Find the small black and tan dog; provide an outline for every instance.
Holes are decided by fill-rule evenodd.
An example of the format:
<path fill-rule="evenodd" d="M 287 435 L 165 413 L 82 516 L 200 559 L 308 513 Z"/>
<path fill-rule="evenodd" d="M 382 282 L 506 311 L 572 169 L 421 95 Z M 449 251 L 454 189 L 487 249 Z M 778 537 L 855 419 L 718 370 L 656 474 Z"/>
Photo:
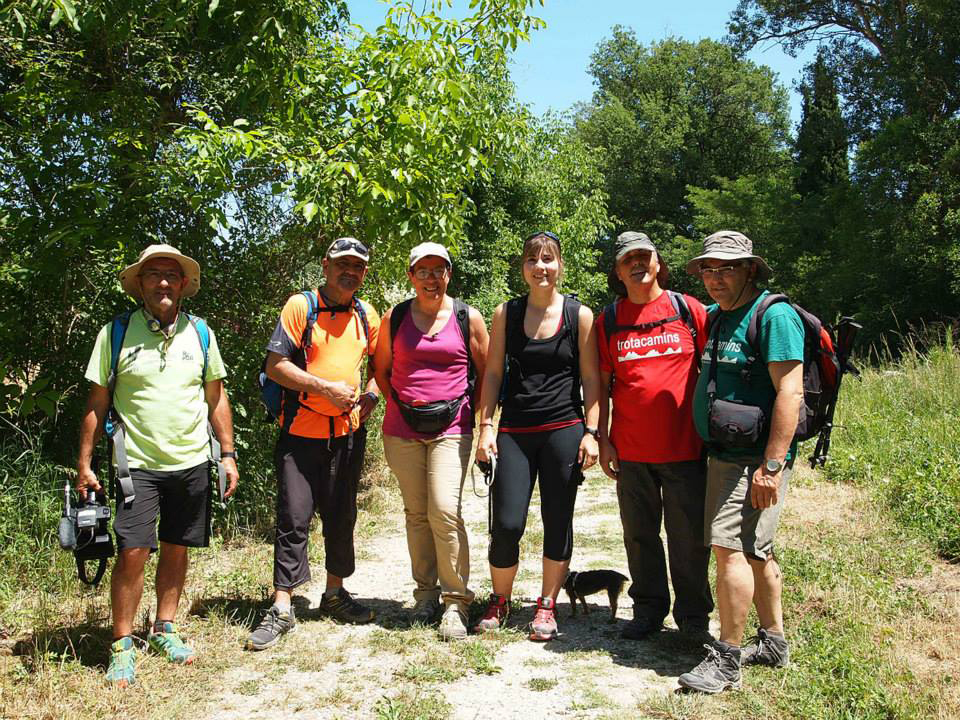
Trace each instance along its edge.
<path fill-rule="evenodd" d="M 577 615 L 577 598 L 582 602 L 585 615 L 590 612 L 585 597 L 606 589 L 610 607 L 610 622 L 615 621 L 619 596 L 628 578 L 618 572 L 611 570 L 590 570 L 581 572 L 570 571 L 563 585 L 564 589 L 569 596 L 572 610 L 572 616 Z"/>

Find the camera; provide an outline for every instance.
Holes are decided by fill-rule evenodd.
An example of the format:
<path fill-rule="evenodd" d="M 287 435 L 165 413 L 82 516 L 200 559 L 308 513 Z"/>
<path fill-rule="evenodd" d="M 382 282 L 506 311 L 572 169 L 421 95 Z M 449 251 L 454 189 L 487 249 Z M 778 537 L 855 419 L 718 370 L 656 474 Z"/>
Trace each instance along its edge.
<path fill-rule="evenodd" d="M 114 555 L 114 548 L 109 526 L 111 510 L 108 504 L 100 499 L 94 491 L 88 491 L 81 503 L 75 505 L 71 500 L 70 487 L 68 483 L 64 488 L 64 500 L 63 511 L 58 529 L 60 547 L 73 552 L 76 560 L 79 579 L 86 584 L 96 586 L 100 581 L 105 571 L 108 559 Z M 92 580 L 87 576 L 86 565 L 87 560 L 98 560 L 98 567 Z"/>

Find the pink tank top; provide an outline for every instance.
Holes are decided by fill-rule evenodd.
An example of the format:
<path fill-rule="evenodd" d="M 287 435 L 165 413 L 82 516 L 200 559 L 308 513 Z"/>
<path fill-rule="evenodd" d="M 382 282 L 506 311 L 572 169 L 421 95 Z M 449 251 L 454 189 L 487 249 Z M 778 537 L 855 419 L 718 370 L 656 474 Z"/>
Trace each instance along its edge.
<path fill-rule="evenodd" d="M 414 323 L 411 308 L 401 323 L 393 343 L 391 381 L 392 387 L 402 401 L 409 404 L 444 401 L 462 397 L 460 409 L 454 420 L 445 430 L 435 434 L 424 434 L 413 431 L 403 418 L 392 397 L 388 397 L 382 429 L 383 434 L 409 439 L 421 439 L 446 435 L 471 435 L 473 426 L 472 400 L 466 396 L 468 365 L 468 352 L 454 313 L 450 314 L 449 320 L 437 334 L 432 336 L 421 332 Z"/>

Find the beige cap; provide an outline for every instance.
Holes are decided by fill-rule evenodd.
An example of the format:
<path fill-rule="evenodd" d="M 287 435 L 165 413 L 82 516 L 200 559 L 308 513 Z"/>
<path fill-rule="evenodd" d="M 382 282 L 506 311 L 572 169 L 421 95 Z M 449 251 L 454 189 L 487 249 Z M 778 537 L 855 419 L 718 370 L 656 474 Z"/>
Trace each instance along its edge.
<path fill-rule="evenodd" d="M 436 256 L 445 260 L 448 266 L 452 267 L 452 262 L 449 254 L 446 248 L 441 244 L 434 242 L 423 242 L 411 249 L 409 257 L 408 268 L 412 268 L 419 260 L 429 256 Z"/>
<path fill-rule="evenodd" d="M 178 262 L 188 282 L 182 293 L 182 297 L 193 297 L 200 289 L 200 266 L 195 260 L 183 254 L 175 247 L 165 244 L 152 244 L 142 251 L 136 263 L 127 266 L 119 275 L 119 280 L 124 291 L 137 300 L 142 300 L 140 285 L 138 281 L 140 270 L 143 264 L 152 259 L 168 258 Z"/>

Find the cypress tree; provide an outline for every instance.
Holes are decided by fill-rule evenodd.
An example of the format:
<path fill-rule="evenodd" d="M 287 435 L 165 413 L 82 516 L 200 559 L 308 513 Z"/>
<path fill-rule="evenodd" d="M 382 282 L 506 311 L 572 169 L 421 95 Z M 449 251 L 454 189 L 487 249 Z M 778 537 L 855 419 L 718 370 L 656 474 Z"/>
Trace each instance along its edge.
<path fill-rule="evenodd" d="M 796 144 L 796 160 L 798 167 L 796 190 L 804 198 L 814 195 L 821 196 L 834 187 L 848 180 L 847 133 L 841 113 L 836 83 L 821 52 L 813 64 L 807 67 L 807 78 L 800 88 L 803 96 L 802 117 Z"/>

